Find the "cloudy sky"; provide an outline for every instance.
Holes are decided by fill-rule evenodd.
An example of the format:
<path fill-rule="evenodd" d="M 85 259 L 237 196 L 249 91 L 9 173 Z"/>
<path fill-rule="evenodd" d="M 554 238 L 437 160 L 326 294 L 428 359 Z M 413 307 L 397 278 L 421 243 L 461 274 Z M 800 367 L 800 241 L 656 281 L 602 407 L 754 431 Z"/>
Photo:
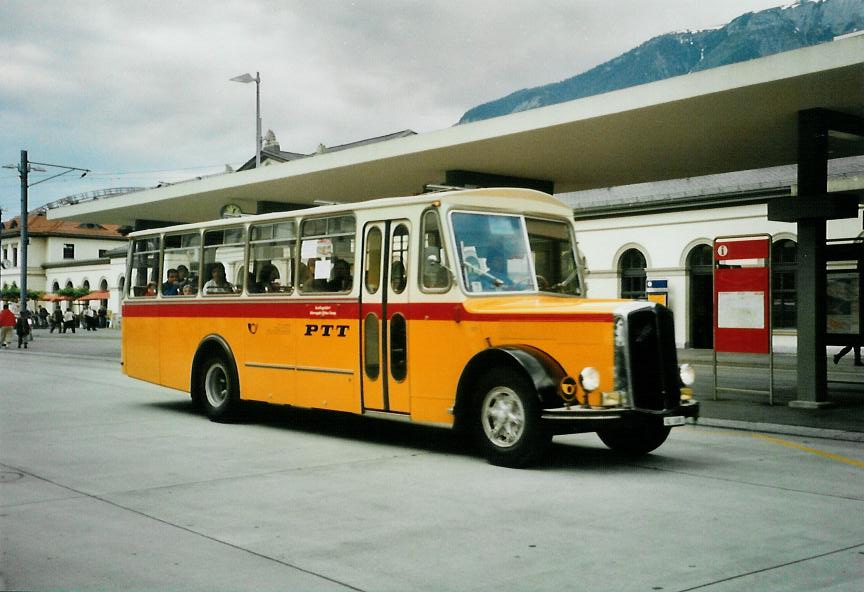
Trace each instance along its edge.
<path fill-rule="evenodd" d="M 32 161 L 92 169 L 85 179 L 72 174 L 40 184 L 30 189 L 30 208 L 73 194 L 112 187 L 147 186 L 222 171 L 227 163 L 235 167 L 255 154 L 255 85 L 228 82 L 232 76 L 260 71 L 263 130 L 273 129 L 284 151 L 311 152 L 321 143 L 331 146 L 406 129 L 423 132 L 450 127 L 471 107 L 523 88 L 562 80 L 606 61 L 661 33 L 719 26 L 741 14 L 786 3 L 778 0 L 499 0 L 218 0 L 196 1 L 172 0 L 1 0 L 0 17 L 0 165 L 16 164 L 24 148 Z M 0 205 L 5 219 L 20 212 L 20 183 L 16 170 L 0 169 Z M 32 173 L 32 184 L 53 173 Z"/>

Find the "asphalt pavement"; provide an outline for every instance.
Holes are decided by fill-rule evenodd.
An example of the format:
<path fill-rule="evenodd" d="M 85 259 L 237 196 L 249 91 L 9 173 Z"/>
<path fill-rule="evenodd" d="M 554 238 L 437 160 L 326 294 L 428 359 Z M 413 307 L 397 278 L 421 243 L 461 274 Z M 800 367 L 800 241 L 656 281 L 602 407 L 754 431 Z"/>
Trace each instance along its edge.
<path fill-rule="evenodd" d="M 608 450 L 593 433 L 555 437 L 546 461 L 532 470 L 512 470 L 486 464 L 477 452 L 447 430 L 334 413 L 250 404 L 238 424 L 208 422 L 184 393 L 126 377 L 118 369 L 116 332 L 37 337 L 29 350 L 0 351 L 0 590 L 300 590 L 384 592 L 595 590 L 621 592 L 750 592 L 757 590 L 860 592 L 864 551 L 864 445 L 855 442 L 763 434 L 696 425 L 679 426 L 656 452 L 637 460 Z"/>
<path fill-rule="evenodd" d="M 701 405 L 700 423 L 709 426 L 781 434 L 864 442 L 864 367 L 854 367 L 852 356 L 848 355 L 836 365 L 828 358 L 829 375 L 828 396 L 831 406 L 820 409 L 803 409 L 790 407 L 788 403 L 795 399 L 796 355 L 787 353 L 774 354 L 774 400 L 769 402 L 768 387 L 769 356 L 745 354 L 719 354 L 718 387 L 740 390 L 766 391 L 762 394 L 721 391 L 714 394 L 712 350 L 680 349 L 678 353 L 680 363 L 690 363 L 697 369 L 697 377 L 694 392 Z M 116 329 L 102 329 L 90 332 L 79 329 L 75 334 L 49 333 L 48 329 L 37 329 L 26 353 L 45 357 L 58 356 L 85 359 L 117 360 L 119 373 L 120 349 L 120 331 Z"/>

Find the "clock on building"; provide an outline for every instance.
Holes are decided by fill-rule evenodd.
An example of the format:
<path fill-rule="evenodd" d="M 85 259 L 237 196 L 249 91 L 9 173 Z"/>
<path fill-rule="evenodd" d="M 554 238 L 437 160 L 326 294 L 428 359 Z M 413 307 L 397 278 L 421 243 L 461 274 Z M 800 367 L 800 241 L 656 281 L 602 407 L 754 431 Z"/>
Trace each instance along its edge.
<path fill-rule="evenodd" d="M 224 218 L 237 217 L 242 216 L 243 213 L 239 205 L 234 203 L 230 203 L 223 206 L 220 210 L 220 217 Z"/>

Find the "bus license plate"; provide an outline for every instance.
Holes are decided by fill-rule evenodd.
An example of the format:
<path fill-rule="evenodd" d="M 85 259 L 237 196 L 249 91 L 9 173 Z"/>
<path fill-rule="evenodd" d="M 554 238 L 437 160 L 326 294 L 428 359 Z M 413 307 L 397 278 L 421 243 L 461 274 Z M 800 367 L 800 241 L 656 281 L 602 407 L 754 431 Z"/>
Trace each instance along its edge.
<path fill-rule="evenodd" d="M 664 426 L 680 426 L 685 424 L 685 418 L 682 416 L 673 416 L 669 417 L 664 417 Z"/>

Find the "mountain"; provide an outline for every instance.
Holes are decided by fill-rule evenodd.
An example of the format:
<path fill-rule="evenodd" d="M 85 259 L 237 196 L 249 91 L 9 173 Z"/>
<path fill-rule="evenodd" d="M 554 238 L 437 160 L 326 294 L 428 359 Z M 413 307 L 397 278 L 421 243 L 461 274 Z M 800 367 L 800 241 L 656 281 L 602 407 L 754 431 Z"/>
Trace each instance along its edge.
<path fill-rule="evenodd" d="M 800 2 L 790 5 L 742 15 L 721 28 L 711 30 L 670 33 L 653 38 L 633 50 L 583 73 L 559 82 L 517 91 L 507 96 L 475 107 L 467 111 L 458 123 L 467 123 L 563 102 L 782 52 L 831 41 L 834 37 L 864 29 L 864 0 L 823 0 Z"/>

